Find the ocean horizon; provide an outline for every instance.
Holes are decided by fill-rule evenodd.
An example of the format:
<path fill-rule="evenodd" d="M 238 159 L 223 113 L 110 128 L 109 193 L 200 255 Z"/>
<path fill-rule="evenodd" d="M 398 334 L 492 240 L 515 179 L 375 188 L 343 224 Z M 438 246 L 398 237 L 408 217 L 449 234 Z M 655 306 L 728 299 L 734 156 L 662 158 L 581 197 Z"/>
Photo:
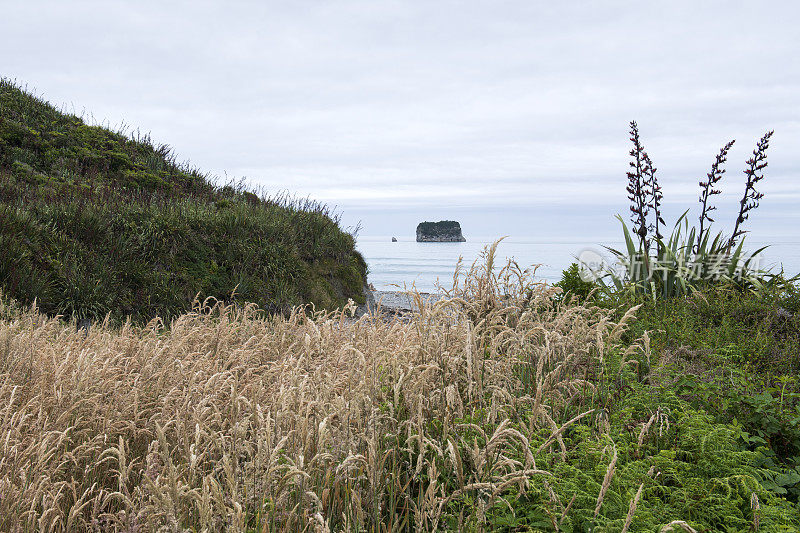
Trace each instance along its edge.
<path fill-rule="evenodd" d="M 481 255 L 485 248 L 495 242 L 499 237 L 467 237 L 467 242 L 455 243 L 417 243 L 414 235 L 397 235 L 398 242 L 391 242 L 392 236 L 378 235 L 374 236 L 358 236 L 356 248 L 362 253 L 368 265 L 368 281 L 379 291 L 414 289 L 424 292 L 436 292 L 439 287 L 450 288 L 459 258 L 462 258 L 462 267 L 468 269 Z M 508 260 L 514 260 L 523 268 L 537 266 L 535 277 L 544 281 L 555 282 L 561 278 L 562 271 L 577 259 L 582 252 L 591 251 L 611 260 L 611 255 L 603 246 L 618 248 L 623 246 L 623 241 L 548 240 L 532 237 L 521 237 L 509 236 L 498 244 L 495 265 L 504 266 Z M 782 237 L 772 240 L 746 240 L 746 248 L 752 251 L 764 246 L 769 246 L 762 254 L 760 266 L 776 272 L 782 267 L 789 276 L 800 273 L 800 238 L 792 239 Z"/>

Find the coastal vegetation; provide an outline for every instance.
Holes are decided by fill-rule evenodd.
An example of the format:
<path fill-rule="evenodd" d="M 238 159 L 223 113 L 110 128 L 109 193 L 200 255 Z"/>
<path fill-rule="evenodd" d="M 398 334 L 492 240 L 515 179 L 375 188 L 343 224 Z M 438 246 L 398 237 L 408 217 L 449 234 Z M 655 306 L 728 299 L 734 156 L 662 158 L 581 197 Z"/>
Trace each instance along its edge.
<path fill-rule="evenodd" d="M 796 376 L 800 352 L 797 292 L 755 294 L 722 283 L 715 292 L 670 300 L 594 302 L 568 297 L 512 263 L 497 273 L 491 249 L 483 262 L 460 274 L 446 298 L 428 304 L 423 300 L 407 322 L 368 316 L 352 319 L 353 307 L 326 313 L 295 308 L 289 315 L 264 316 L 253 305 L 233 306 L 209 299 L 172 321 L 168 329 L 158 319 L 145 326 L 103 324 L 86 333 L 6 300 L 0 312 L 0 421 L 0 529 L 11 531 L 156 531 L 393 531 L 397 530 L 630 531 L 790 531 L 799 529 L 800 390 Z"/>
<path fill-rule="evenodd" d="M 365 267 L 349 236 L 323 206 L 262 197 L 236 186 L 218 187 L 150 142 L 84 124 L 4 81 L 0 88 L 0 203 L 2 249 L 0 307 L 0 531 L 622 531 L 798 531 L 800 520 L 800 292 L 796 279 L 746 268 L 747 277 L 725 274 L 683 284 L 622 275 L 612 281 L 583 279 L 579 264 L 571 265 L 555 285 L 537 280 L 535 268 L 495 264 L 496 244 L 469 268 L 458 267 L 451 289 L 432 301 L 412 292 L 416 309 L 402 318 L 356 314 L 355 301 L 364 283 Z M 655 168 L 641 147 L 631 181 L 634 221 L 629 258 L 658 261 L 677 250 L 691 261 L 705 256 L 711 202 L 727 149 L 709 178 L 698 232 L 684 231 L 664 242 Z M 741 225 L 760 197 L 754 187 L 766 162 L 756 153 L 733 238 L 710 238 L 713 246 L 741 259 Z M 86 331 L 75 328 L 86 317 L 99 322 Z"/>
<path fill-rule="evenodd" d="M 362 303 L 367 264 L 355 249 L 354 237 L 340 228 L 338 218 L 326 206 L 307 200 L 263 196 L 236 183 L 217 185 L 199 170 L 178 161 L 168 146 L 154 143 L 148 136 L 89 125 L 80 118 L 61 111 L 6 79 L 0 79 L 0 283 L 6 295 L 26 304 L 35 303 L 46 314 L 94 321 L 103 320 L 106 315 L 119 322 L 130 318 L 141 324 L 159 316 L 165 322 L 189 310 L 194 297 L 212 296 L 230 301 L 252 302 L 269 311 L 287 312 L 292 306 L 310 303 L 327 309 L 345 304 L 349 298 Z"/>

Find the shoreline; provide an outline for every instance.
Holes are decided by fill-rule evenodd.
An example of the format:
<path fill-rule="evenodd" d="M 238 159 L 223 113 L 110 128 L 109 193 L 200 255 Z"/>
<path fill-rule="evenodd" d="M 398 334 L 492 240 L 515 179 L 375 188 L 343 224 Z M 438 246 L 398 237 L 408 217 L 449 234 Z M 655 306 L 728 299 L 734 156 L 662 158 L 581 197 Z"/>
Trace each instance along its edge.
<path fill-rule="evenodd" d="M 377 307 L 378 305 L 381 309 L 393 312 L 410 312 L 416 309 L 412 297 L 408 292 L 400 291 L 389 291 L 371 290 L 372 296 Z M 434 302 L 440 300 L 441 295 L 427 292 L 419 292 L 420 296 L 427 302 Z"/>
<path fill-rule="evenodd" d="M 367 302 L 358 307 L 357 316 L 362 316 L 368 313 L 373 313 L 377 315 L 382 315 L 400 317 L 406 316 L 417 310 L 412 295 L 404 291 L 386 291 L 368 289 L 364 291 L 367 298 Z M 419 292 L 420 296 L 427 302 L 435 302 L 442 298 L 442 295 L 428 292 Z"/>

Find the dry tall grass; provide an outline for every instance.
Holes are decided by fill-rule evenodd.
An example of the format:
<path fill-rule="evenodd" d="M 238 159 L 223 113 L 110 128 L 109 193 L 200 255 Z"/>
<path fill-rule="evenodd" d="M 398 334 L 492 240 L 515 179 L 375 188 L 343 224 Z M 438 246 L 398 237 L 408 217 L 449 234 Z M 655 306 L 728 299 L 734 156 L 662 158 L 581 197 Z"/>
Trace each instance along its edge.
<path fill-rule="evenodd" d="M 562 435 L 571 423 L 588 416 L 602 421 L 602 412 L 593 410 L 592 396 L 605 371 L 604 361 L 611 350 L 625 350 L 618 342 L 629 315 L 617 324 L 605 310 L 552 301 L 553 288 L 532 282 L 531 274 L 510 265 L 495 276 L 490 251 L 487 265 L 473 268 L 444 299 L 430 306 L 419 300 L 420 309 L 408 322 L 349 318 L 350 311 L 312 314 L 297 309 L 289 318 L 261 316 L 256 310 L 205 303 L 166 327 L 156 320 L 145 328 L 97 326 L 87 335 L 68 324 L 30 311 L 2 310 L 0 338 L 0 531 L 120 530 L 383 531 L 459 528 L 482 529 L 487 509 L 510 492 L 549 487 L 542 456 L 558 461 L 566 452 Z M 555 502 L 554 528 L 573 503 Z"/>

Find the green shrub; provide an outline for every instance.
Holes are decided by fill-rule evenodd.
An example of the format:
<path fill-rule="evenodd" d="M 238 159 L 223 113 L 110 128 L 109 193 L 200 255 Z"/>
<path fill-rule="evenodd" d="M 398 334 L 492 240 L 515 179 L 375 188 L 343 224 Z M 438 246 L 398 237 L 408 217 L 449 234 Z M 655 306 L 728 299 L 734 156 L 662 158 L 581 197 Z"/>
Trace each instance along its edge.
<path fill-rule="evenodd" d="M 577 263 L 572 263 L 568 268 L 562 271 L 562 277 L 554 286 L 561 288 L 564 295 L 568 297 L 570 295 L 575 296 L 583 300 L 587 299 L 591 292 L 599 286 L 590 281 L 586 281 L 582 278 L 580 268 Z"/>

